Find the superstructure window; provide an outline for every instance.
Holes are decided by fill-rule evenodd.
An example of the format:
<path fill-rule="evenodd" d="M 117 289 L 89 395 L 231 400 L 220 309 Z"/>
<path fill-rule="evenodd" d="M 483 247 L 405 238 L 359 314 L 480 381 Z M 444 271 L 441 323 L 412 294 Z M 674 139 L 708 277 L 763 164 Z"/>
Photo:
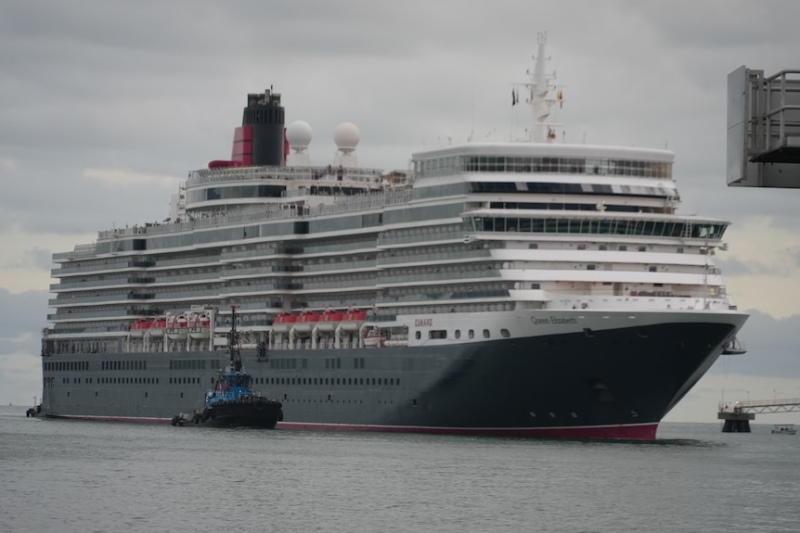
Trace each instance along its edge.
<path fill-rule="evenodd" d="M 447 337 L 447 331 L 445 330 L 430 330 L 428 336 L 429 339 L 446 339 Z"/>
<path fill-rule="evenodd" d="M 703 228 L 685 221 L 651 221 L 639 219 L 593 218 L 558 218 L 551 216 L 547 218 L 495 217 L 478 216 L 473 217 L 467 216 L 464 220 L 468 227 L 480 232 L 557 233 L 615 235 L 665 237 L 685 237 L 690 232 L 692 238 L 707 238 L 700 235 L 709 235 L 709 239 L 720 239 L 726 228 L 726 224 L 709 225 Z"/>

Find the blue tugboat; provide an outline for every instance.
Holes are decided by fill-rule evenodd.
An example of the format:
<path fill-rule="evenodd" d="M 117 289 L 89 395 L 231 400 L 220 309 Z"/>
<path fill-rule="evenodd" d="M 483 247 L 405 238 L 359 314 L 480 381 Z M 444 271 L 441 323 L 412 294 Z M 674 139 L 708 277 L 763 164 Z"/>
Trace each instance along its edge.
<path fill-rule="evenodd" d="M 254 427 L 274 429 L 277 423 L 283 420 L 282 402 L 264 397 L 258 392 L 251 389 L 252 376 L 244 371 L 240 354 L 235 326 L 236 320 L 234 307 L 232 305 L 232 325 L 228 340 L 230 359 L 229 366 L 219 372 L 213 386 L 205 395 L 204 408 L 188 416 L 181 414 L 175 416 L 172 420 L 173 426 L 189 423 L 212 427 Z"/>

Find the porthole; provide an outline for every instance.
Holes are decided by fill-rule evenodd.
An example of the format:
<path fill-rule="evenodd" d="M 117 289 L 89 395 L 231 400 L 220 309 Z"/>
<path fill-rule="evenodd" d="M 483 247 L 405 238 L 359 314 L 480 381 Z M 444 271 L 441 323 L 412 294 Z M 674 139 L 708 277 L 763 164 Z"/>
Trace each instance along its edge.
<path fill-rule="evenodd" d="M 510 333 L 508 329 L 503 328 L 502 330 L 501 328 L 501 336 L 504 338 L 508 338 L 510 337 Z"/>
<path fill-rule="evenodd" d="M 484 329 L 483 332 L 483 337 L 488 339 L 489 337 L 490 339 L 490 331 L 488 329 Z"/>

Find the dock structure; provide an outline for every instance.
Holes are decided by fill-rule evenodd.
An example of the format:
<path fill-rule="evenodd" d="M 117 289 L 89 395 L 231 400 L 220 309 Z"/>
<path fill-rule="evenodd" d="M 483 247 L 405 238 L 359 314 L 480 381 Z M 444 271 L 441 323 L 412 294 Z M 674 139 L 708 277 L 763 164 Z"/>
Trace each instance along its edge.
<path fill-rule="evenodd" d="M 800 188 L 800 69 L 783 70 L 772 76 L 765 76 L 763 70 L 750 69 L 742 66 L 728 75 L 727 151 L 727 185 L 733 187 L 757 187 Z"/>
<path fill-rule="evenodd" d="M 800 411 L 800 398 L 782 399 L 777 399 L 770 400 L 737 401 L 732 404 L 721 404 L 719 408 L 718 419 L 725 421 L 721 432 L 732 433 L 737 433 L 742 432 L 747 433 L 751 432 L 750 425 L 750 421 L 755 419 L 755 414 L 778 413 L 782 413 Z"/>

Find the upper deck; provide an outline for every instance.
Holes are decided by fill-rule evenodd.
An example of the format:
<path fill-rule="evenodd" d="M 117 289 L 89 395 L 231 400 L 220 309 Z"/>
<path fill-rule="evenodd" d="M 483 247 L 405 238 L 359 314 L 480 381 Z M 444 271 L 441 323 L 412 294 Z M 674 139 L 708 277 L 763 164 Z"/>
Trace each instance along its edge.
<path fill-rule="evenodd" d="M 674 154 L 667 150 L 630 147 L 620 147 L 589 145 L 516 142 L 471 143 L 417 153 L 412 158 L 415 178 L 419 179 L 457 174 L 465 172 L 548 173 L 584 175 L 625 176 L 665 179 L 671 179 Z"/>

